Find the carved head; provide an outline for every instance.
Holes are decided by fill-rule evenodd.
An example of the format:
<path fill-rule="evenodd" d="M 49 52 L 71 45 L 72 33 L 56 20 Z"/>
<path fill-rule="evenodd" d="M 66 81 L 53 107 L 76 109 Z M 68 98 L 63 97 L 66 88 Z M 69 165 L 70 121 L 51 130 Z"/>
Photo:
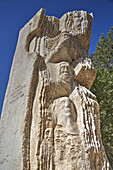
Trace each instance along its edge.
<path fill-rule="evenodd" d="M 76 137 L 72 135 L 68 135 L 66 140 L 66 144 L 70 146 L 71 147 L 75 146 L 76 141 L 78 137 L 76 135 Z"/>
<path fill-rule="evenodd" d="M 45 131 L 45 139 L 50 142 L 52 142 L 53 134 L 53 129 L 51 128 L 47 128 Z"/>
<path fill-rule="evenodd" d="M 54 133 L 55 141 L 56 142 L 62 142 L 60 141 L 64 140 L 65 136 L 64 133 L 64 129 L 60 126 L 56 126 Z"/>
<path fill-rule="evenodd" d="M 69 83 L 71 81 L 72 77 L 72 69 L 69 63 L 64 61 L 65 62 L 60 62 L 59 65 L 59 80 L 65 81 L 65 82 Z"/>

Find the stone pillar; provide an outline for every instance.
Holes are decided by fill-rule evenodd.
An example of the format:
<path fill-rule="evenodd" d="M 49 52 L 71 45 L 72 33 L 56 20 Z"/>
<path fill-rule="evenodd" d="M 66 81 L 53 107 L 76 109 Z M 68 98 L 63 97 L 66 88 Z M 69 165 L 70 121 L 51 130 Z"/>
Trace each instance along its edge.
<path fill-rule="evenodd" d="M 84 11 L 75 11 L 66 13 L 59 19 L 52 16 L 45 16 L 45 10 L 41 9 L 24 27 L 20 32 L 16 50 L 12 66 L 7 90 L 4 102 L 0 126 L 0 170 L 64 170 L 62 169 L 70 170 L 109 170 L 110 166 L 105 154 L 104 148 L 101 140 L 100 125 L 99 106 L 96 100 L 96 96 L 91 93 L 90 89 L 95 79 L 96 72 L 88 56 L 93 16 Z"/>

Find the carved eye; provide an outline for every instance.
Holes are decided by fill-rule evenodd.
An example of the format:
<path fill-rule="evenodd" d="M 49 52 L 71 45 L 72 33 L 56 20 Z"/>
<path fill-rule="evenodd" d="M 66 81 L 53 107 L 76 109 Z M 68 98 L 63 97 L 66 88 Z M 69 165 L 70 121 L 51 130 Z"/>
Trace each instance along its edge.
<path fill-rule="evenodd" d="M 45 132 L 46 138 L 49 134 L 49 131 L 47 131 Z"/>
<path fill-rule="evenodd" d="M 65 66 L 62 66 L 60 69 L 60 73 L 63 73 L 65 69 Z"/>
<path fill-rule="evenodd" d="M 62 102 L 61 100 L 61 104 L 65 104 L 65 103 L 64 99 Z"/>

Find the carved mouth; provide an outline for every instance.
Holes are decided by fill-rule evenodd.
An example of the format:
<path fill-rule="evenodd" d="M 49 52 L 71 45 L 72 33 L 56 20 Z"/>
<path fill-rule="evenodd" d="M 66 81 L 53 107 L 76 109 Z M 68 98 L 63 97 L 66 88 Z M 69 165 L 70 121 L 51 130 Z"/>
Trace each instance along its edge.
<path fill-rule="evenodd" d="M 70 150 L 71 154 L 75 155 L 74 154 L 76 153 L 74 148 L 71 148 Z"/>
<path fill-rule="evenodd" d="M 63 76 L 69 77 L 69 73 L 63 73 Z"/>
<path fill-rule="evenodd" d="M 69 75 L 69 73 L 67 72 L 65 72 L 62 74 Z"/>

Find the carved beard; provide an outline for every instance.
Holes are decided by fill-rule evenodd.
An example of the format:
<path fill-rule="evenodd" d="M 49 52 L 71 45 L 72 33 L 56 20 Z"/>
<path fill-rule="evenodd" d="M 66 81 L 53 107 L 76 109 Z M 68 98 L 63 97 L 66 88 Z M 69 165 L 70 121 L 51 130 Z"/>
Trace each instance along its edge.
<path fill-rule="evenodd" d="M 72 91 L 72 87 L 71 80 L 69 81 L 64 81 L 67 79 L 59 79 L 58 82 L 59 85 L 62 90 L 62 91 L 66 91 L 67 95 L 65 96 L 69 96 L 69 95 Z"/>
<path fill-rule="evenodd" d="M 65 72 L 59 76 L 59 80 L 64 81 L 64 82 L 69 84 L 71 80 L 71 75 L 70 77 L 69 73 Z"/>

